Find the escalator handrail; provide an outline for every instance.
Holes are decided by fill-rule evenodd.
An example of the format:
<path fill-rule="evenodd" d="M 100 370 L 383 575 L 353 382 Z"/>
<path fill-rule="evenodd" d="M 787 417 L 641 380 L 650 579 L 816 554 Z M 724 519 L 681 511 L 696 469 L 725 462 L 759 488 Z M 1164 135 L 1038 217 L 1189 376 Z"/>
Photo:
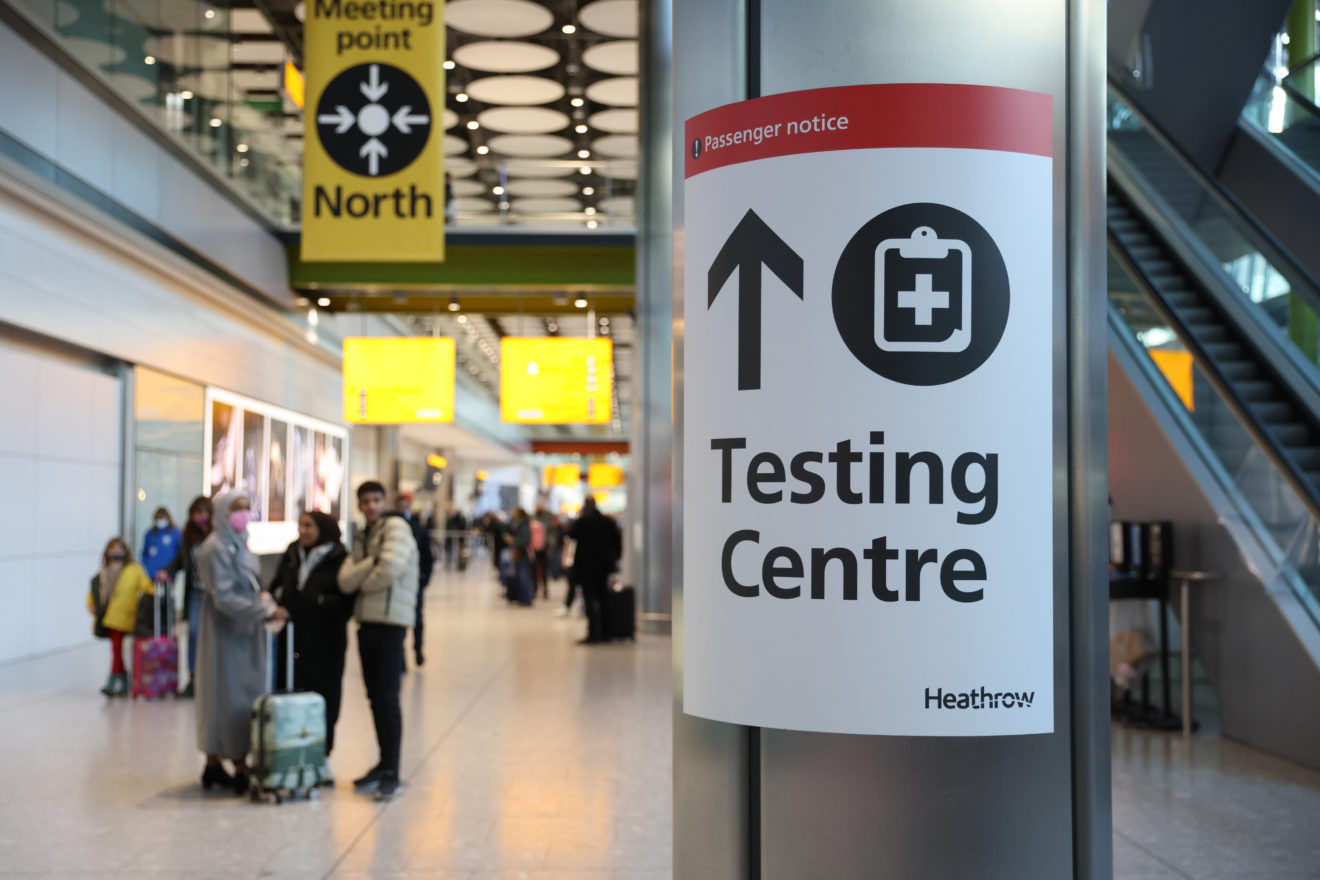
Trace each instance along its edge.
<path fill-rule="evenodd" d="M 1295 102 L 1299 106 L 1312 117 L 1320 122 L 1320 106 L 1316 105 L 1315 100 L 1307 96 L 1285 78 L 1277 83 Z"/>
<path fill-rule="evenodd" d="M 1232 535 L 1235 531 L 1235 521 L 1245 527 L 1276 569 L 1270 575 L 1268 566 L 1257 563 L 1263 583 L 1281 580 L 1289 585 L 1313 625 L 1320 627 L 1320 602 L 1286 557 L 1286 551 L 1273 539 L 1255 507 L 1245 498 L 1219 457 L 1215 454 L 1175 393 L 1170 387 L 1111 299 L 1107 311 L 1107 321 L 1110 332 L 1110 347 L 1125 370 L 1131 364 L 1160 400 L 1213 478 L 1228 503 L 1234 507 L 1234 516 L 1226 518 L 1223 525 Z"/>
<path fill-rule="evenodd" d="M 1320 492 L 1310 483 L 1297 463 L 1282 453 L 1262 420 L 1254 414 L 1248 404 L 1179 314 L 1168 306 L 1159 293 L 1160 287 L 1129 253 L 1114 231 L 1107 229 L 1107 239 L 1110 252 L 1195 359 L 1210 383 L 1262 451 L 1285 477 L 1315 520 L 1320 523 Z M 1127 198 L 1127 193 L 1121 193 L 1119 198 Z"/>
<path fill-rule="evenodd" d="M 1209 251 L 1166 201 L 1125 158 L 1120 149 L 1110 149 L 1107 159 L 1108 180 L 1160 238 L 1185 270 L 1210 297 L 1220 312 L 1224 313 L 1271 372 L 1277 384 L 1286 389 L 1297 406 L 1310 416 L 1316 432 L 1320 437 L 1320 369 L 1305 359 L 1277 326 L 1265 320 L 1260 309 L 1246 302 L 1239 287 L 1226 273 L 1216 255 Z"/>
<path fill-rule="evenodd" d="M 1264 230 L 1252 214 L 1214 178 L 1210 175 L 1157 124 L 1129 98 L 1114 76 L 1109 76 L 1109 90 L 1138 118 L 1154 139 L 1170 153 L 1182 167 L 1233 219 L 1236 227 L 1248 240 L 1288 282 L 1292 291 L 1300 296 L 1312 310 L 1320 314 L 1320 279 L 1316 279 L 1289 251 Z"/>

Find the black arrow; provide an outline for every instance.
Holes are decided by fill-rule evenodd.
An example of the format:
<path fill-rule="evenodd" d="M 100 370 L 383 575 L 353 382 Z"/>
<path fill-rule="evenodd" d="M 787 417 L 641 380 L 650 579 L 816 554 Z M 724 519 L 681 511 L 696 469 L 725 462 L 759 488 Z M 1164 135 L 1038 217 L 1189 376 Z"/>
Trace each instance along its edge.
<path fill-rule="evenodd" d="M 802 258 L 753 211 L 748 210 L 726 241 L 712 263 L 708 273 L 708 308 L 713 304 L 718 294 L 735 269 L 739 269 L 738 298 L 738 390 L 760 389 L 761 355 L 761 315 L 762 309 L 761 264 L 768 266 L 799 299 L 803 299 L 803 279 L 804 267 Z"/>

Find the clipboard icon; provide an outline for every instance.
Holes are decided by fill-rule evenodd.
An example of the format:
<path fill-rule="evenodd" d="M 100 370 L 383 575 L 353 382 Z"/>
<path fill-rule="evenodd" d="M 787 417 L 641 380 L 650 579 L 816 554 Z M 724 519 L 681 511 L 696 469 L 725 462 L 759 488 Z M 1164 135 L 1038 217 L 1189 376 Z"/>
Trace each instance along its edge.
<path fill-rule="evenodd" d="M 971 344 L 972 292 L 971 276 L 972 256 L 968 243 L 955 239 L 941 239 L 930 226 L 917 226 L 908 238 L 891 238 L 881 241 L 875 250 L 875 342 L 881 350 L 893 352 L 962 352 Z"/>

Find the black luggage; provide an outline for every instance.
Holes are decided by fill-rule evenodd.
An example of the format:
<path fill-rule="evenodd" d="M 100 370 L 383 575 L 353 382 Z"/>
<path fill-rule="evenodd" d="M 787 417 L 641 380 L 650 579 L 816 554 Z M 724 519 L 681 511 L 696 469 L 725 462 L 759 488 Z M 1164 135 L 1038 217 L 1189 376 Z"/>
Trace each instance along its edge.
<path fill-rule="evenodd" d="M 635 639 L 636 597 L 635 588 L 631 586 L 617 587 L 612 585 L 606 589 L 604 606 L 605 634 L 606 639 Z"/>

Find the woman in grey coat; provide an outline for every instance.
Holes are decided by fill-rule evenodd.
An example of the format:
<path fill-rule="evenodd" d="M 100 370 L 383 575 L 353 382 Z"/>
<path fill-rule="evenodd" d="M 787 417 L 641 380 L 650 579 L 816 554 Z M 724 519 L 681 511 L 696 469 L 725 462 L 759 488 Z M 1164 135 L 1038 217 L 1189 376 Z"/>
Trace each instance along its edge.
<path fill-rule="evenodd" d="M 272 597 L 260 589 L 258 562 L 246 545 L 246 530 L 251 518 L 249 497 L 240 490 L 226 492 L 214 499 L 213 531 L 201 544 L 196 565 L 204 593 L 198 636 L 196 692 L 196 722 L 199 749 L 207 755 L 202 781 L 204 787 L 232 785 L 239 794 L 248 789 L 246 756 L 249 749 L 251 712 L 254 701 L 267 692 L 267 636 L 264 624 L 270 619 L 287 619 L 287 610 L 277 607 Z M 220 763 L 224 757 L 232 761 L 235 772 L 231 778 Z"/>

